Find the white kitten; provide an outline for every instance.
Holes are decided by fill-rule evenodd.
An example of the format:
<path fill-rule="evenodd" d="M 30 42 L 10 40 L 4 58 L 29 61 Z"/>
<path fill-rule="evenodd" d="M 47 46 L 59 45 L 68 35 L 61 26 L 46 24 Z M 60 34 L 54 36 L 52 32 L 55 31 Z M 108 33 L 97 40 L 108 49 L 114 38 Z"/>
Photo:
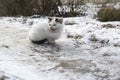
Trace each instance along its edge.
<path fill-rule="evenodd" d="M 61 35 L 63 30 L 63 19 L 61 18 L 48 18 L 48 22 L 46 23 L 41 23 L 36 25 L 32 27 L 29 33 L 29 39 L 34 43 L 40 43 L 38 44 L 45 42 L 46 40 L 50 43 L 54 43 L 56 39 L 60 38 Z"/>

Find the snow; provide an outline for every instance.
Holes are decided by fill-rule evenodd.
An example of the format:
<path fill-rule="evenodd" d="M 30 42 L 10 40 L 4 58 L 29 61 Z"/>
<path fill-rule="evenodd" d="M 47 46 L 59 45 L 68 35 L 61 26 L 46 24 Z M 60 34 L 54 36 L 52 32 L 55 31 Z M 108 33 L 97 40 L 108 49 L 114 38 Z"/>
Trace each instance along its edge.
<path fill-rule="evenodd" d="M 64 18 L 64 24 L 65 22 L 64 30 L 63 34 L 61 38 L 57 40 L 55 45 L 44 44 L 40 45 L 33 44 L 29 41 L 28 36 L 29 29 L 34 25 L 39 23 L 46 22 L 47 18 L 46 17 L 40 18 L 31 18 L 17 17 L 19 18 L 11 17 L 1 17 L 0 20 L 0 79 L 6 78 L 4 79 L 7 80 L 119 80 L 120 78 L 120 27 L 120 23 L 119 21 L 111 22 L 101 22 L 91 18 L 90 16 L 85 16 L 83 17 L 74 17 Z"/>
<path fill-rule="evenodd" d="M 0 52 L 1 57 L 0 55 L 1 62 L 0 60 L 0 66 L 1 64 L 0 69 L 2 71 L 4 71 L 4 73 L 15 75 L 12 77 L 14 78 L 14 76 L 18 76 L 21 80 L 23 79 L 26 80 L 41 80 L 39 79 L 44 80 L 42 79 L 46 80 L 39 75 L 35 75 L 37 74 L 31 70 L 33 70 L 32 67 L 23 65 L 16 62 L 14 59 L 10 58 L 10 56 L 4 55 L 1 53 Z M 12 79 L 11 79 L 9 80 L 14 80 Z M 17 80 L 17 78 L 15 79 L 16 80 Z"/>

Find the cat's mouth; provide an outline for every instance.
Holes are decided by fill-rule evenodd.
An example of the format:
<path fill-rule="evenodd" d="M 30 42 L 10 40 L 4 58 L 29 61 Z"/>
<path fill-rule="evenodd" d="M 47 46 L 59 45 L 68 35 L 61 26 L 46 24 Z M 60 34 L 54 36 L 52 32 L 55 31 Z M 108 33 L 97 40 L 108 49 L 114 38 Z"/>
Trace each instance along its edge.
<path fill-rule="evenodd" d="M 51 31 L 54 32 L 58 29 L 55 28 L 51 28 Z"/>
<path fill-rule="evenodd" d="M 57 29 L 52 29 L 50 30 L 55 31 Z"/>

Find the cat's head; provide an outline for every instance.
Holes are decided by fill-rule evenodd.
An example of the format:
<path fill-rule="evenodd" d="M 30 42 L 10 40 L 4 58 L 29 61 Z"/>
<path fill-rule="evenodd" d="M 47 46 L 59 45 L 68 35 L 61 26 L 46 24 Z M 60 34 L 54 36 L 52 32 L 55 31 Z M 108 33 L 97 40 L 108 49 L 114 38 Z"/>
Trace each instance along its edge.
<path fill-rule="evenodd" d="M 59 18 L 58 17 L 54 18 L 48 18 L 48 21 L 49 29 L 54 32 L 55 31 L 60 30 L 58 29 L 62 29 L 63 25 L 63 18 Z"/>

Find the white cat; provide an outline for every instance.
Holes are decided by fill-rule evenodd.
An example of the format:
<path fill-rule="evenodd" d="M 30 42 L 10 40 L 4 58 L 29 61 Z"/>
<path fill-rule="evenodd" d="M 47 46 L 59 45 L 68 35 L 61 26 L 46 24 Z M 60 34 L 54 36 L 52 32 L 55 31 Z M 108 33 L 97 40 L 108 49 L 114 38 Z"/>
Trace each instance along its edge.
<path fill-rule="evenodd" d="M 33 43 L 37 43 L 40 44 L 46 42 L 44 41 L 48 41 L 48 43 L 55 43 L 55 40 L 59 38 L 60 38 L 61 35 L 63 30 L 63 18 L 48 18 L 48 22 L 46 23 L 40 23 L 36 25 L 31 28 L 29 34 L 29 38 Z"/>

